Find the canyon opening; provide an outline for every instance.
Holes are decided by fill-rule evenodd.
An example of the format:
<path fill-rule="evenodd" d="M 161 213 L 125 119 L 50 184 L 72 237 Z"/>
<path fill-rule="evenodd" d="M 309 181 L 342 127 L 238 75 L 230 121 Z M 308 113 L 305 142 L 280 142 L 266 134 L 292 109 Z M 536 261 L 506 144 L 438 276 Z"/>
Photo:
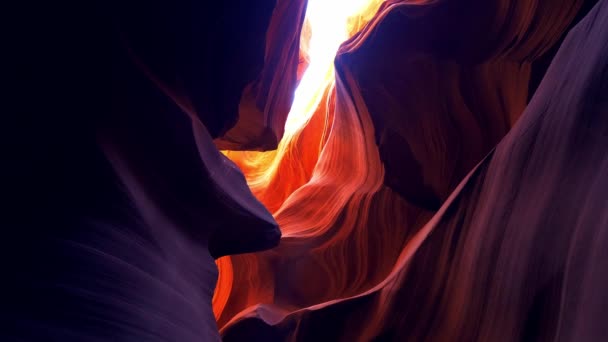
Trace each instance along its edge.
<path fill-rule="evenodd" d="M 608 304 L 608 149 L 608 72 L 608 0 L 238 0 L 224 1 L 180 0 L 112 0 L 12 3 L 10 29 L 5 43 L 10 91 L 4 124 L 10 133 L 4 158 L 3 251 L 2 341 L 560 341 L 606 341 Z"/>

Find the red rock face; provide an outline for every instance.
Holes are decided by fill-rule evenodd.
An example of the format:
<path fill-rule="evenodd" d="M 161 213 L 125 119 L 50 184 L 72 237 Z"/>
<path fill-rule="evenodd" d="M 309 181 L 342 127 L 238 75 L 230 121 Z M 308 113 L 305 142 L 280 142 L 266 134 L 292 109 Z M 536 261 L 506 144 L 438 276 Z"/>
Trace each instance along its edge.
<path fill-rule="evenodd" d="M 289 180 L 291 169 L 281 169 L 280 182 L 254 193 L 272 209 L 285 237 L 278 249 L 270 253 L 232 258 L 233 282 L 220 325 L 242 310 L 223 330 L 226 337 L 252 335 L 253 317 L 264 321 L 275 329 L 258 327 L 257 333 L 303 338 L 322 335 L 322 331 L 331 330 L 342 339 L 385 337 L 398 340 L 427 338 L 442 340 L 457 336 L 467 339 L 494 340 L 501 336 L 548 339 L 555 333 L 555 317 L 542 313 L 556 303 L 554 299 L 543 299 L 547 291 L 558 291 L 559 285 L 546 285 L 526 300 L 526 310 L 518 307 L 514 325 L 491 327 L 487 336 L 477 335 L 486 300 L 471 298 L 460 302 L 461 293 L 454 295 L 454 308 L 436 312 L 436 307 L 452 289 L 442 280 L 446 272 L 460 272 L 450 259 L 485 248 L 496 250 L 501 246 L 483 247 L 483 240 L 469 251 L 456 250 L 464 230 L 470 229 L 468 221 L 451 223 L 444 241 L 424 253 L 421 244 L 432 222 L 469 172 L 499 143 L 517 121 L 527 104 L 531 71 L 536 60 L 556 44 L 580 8 L 580 4 L 538 2 L 535 6 L 514 2 L 508 7 L 486 5 L 464 14 L 453 2 L 413 6 L 395 3 L 385 5 L 366 29 L 343 46 L 337 59 L 336 103 L 323 111 L 333 112 L 331 131 L 308 177 L 299 188 L 278 205 L 271 199 Z M 495 261 L 483 255 L 483 263 L 491 264 L 487 272 L 466 279 L 480 287 L 489 286 Z M 373 304 L 359 304 L 359 299 L 346 299 L 366 293 L 370 288 L 381 289 Z M 453 323 L 468 306 L 480 316 L 474 322 Z M 447 320 L 440 332 L 427 332 L 434 320 Z M 318 328 L 291 330 L 296 321 L 306 325 L 320 324 Z M 340 328 L 327 328 L 321 321 L 340 319 Z M 509 218 L 499 217 L 497 222 L 480 224 L 479 230 L 487 229 L 484 224 L 508 224 Z M 401 280 L 388 282 L 386 277 L 396 272 L 403 273 Z M 298 152 L 305 147 L 310 136 L 299 137 Z M 360 325 L 364 330 L 347 331 L 346 324 Z M 424 263 L 437 263 L 431 275 Z M 399 317 L 391 328 L 385 317 Z M 428 302 L 422 302 L 419 297 L 430 290 Z M 385 285 L 400 295 L 386 295 Z M 522 263 L 534 264 L 535 254 Z M 475 15 L 494 20 L 470 20 Z M 501 312 L 495 312 L 495 321 L 502 320 Z M 427 260 L 414 265 L 416 258 Z M 478 203 L 476 197 L 466 203 Z"/>
<path fill-rule="evenodd" d="M 8 158 L 8 230 L 3 260 L 8 280 L 1 311 L 9 318 L 1 340 L 155 340 L 178 341 L 222 340 L 465 341 L 598 341 L 608 339 L 604 318 L 608 311 L 606 266 L 608 141 L 607 103 L 608 7 L 607 0 L 385 1 L 359 22 L 336 53 L 335 75 L 309 120 L 297 131 L 285 129 L 294 93 L 312 59 L 303 35 L 311 34 L 304 21 L 307 1 L 206 2 L 111 2 L 90 7 L 41 5 L 41 15 L 22 8 L 23 17 L 37 23 L 10 51 L 22 51 L 16 99 L 23 113 L 13 130 L 28 142 Z"/>

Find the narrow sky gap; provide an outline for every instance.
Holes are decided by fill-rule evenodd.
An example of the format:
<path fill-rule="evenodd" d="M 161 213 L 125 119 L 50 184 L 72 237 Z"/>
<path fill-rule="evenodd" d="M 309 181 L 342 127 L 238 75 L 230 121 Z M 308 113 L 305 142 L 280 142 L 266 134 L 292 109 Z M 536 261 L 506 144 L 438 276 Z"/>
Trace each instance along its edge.
<path fill-rule="evenodd" d="M 369 5 L 378 1 L 368 0 L 335 0 L 331 1 L 325 0 L 310 0 L 307 5 L 305 24 L 309 30 L 304 30 L 303 34 L 310 33 L 308 37 L 303 37 L 303 47 L 307 47 L 303 52 L 307 57 L 309 64 L 296 90 L 293 103 L 285 125 L 285 137 L 291 137 L 308 122 L 319 104 L 325 91 L 335 83 L 334 59 L 341 44 L 356 32 L 349 32 L 349 19 L 358 15 L 362 15 L 364 11 L 369 10 Z"/>

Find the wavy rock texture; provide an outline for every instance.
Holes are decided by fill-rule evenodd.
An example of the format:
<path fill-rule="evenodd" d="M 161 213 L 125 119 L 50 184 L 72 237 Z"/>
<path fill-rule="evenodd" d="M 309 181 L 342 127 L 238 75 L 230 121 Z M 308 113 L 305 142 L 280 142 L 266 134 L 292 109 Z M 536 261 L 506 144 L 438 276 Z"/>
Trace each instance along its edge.
<path fill-rule="evenodd" d="M 606 74 L 608 47 L 608 2 L 600 1 L 566 38 L 529 105 L 516 122 L 527 94 L 520 88 L 528 83 L 526 60 L 534 50 L 540 52 L 560 37 L 560 29 L 549 18 L 573 18 L 577 7 L 544 2 L 526 16 L 530 29 L 519 21 L 505 24 L 512 29 L 496 30 L 500 37 L 520 37 L 520 41 L 497 44 L 499 55 L 486 51 L 492 62 L 465 68 L 449 61 L 420 62 L 419 51 L 413 50 L 412 66 L 426 66 L 423 71 L 444 70 L 425 80 L 404 73 L 405 85 L 394 87 L 407 93 L 396 97 L 388 86 L 379 93 L 408 110 L 400 114 L 412 118 L 417 130 L 392 122 L 396 114 L 372 103 L 373 83 L 357 82 L 355 68 L 369 64 L 355 63 L 358 54 L 363 55 L 364 47 L 339 60 L 335 124 L 340 125 L 339 117 L 349 116 L 340 110 L 351 104 L 350 113 L 357 112 L 361 132 L 371 129 L 370 118 L 386 123 L 378 131 L 396 130 L 378 138 L 380 150 L 395 144 L 410 145 L 404 163 L 418 164 L 422 175 L 411 179 L 424 185 L 391 183 L 404 196 L 406 206 L 430 207 L 429 197 L 442 205 L 417 228 L 400 225 L 400 232 L 410 229 L 384 279 L 355 295 L 329 298 L 342 277 L 349 275 L 330 252 L 336 241 L 319 234 L 308 236 L 306 232 L 286 233 L 272 264 L 281 266 L 301 240 L 329 242 L 313 245 L 312 253 L 282 270 L 309 274 L 297 282 L 276 281 L 272 304 L 255 305 L 238 315 L 221 330 L 225 340 L 238 340 L 252 335 L 267 340 L 297 339 L 366 340 L 479 340 L 487 341 L 538 340 L 602 340 L 608 337 L 603 318 L 608 302 L 603 290 L 608 280 L 603 273 L 606 238 L 605 176 L 607 161 Z M 433 86 L 449 104 L 460 103 L 459 110 L 441 112 L 443 106 L 410 100 L 408 84 Z M 305 258 L 329 263 L 333 283 L 306 268 Z M 426 156 L 423 149 L 436 146 L 418 141 L 422 135 L 447 139 Z M 483 140 L 474 130 L 484 122 L 494 122 L 495 132 Z M 467 76 L 459 79 L 459 92 L 448 91 L 454 85 L 437 79 L 451 73 Z M 485 85 L 473 105 L 463 105 L 477 83 Z M 468 130 L 481 146 L 476 149 L 465 148 L 470 141 L 457 142 Z M 291 221 L 284 219 L 285 205 L 274 215 L 284 231 Z M 513 102 L 498 107 L 490 101 L 497 92 Z M 447 153 L 451 148 L 470 159 L 469 167 L 460 166 L 461 159 Z M 315 305 L 308 306 L 295 294 L 317 295 Z M 370 151 L 364 158 L 371 167 L 383 154 Z M 373 260 L 366 241 L 352 246 Z M 448 129 L 442 121 L 432 116 L 444 117 L 453 123 L 452 135 L 439 133 Z M 452 185 L 439 175 L 444 172 L 455 175 Z M 352 212 L 371 214 L 368 206 L 361 206 Z M 341 239 L 356 241 L 355 229 Z M 324 291 L 308 293 L 320 281 Z M 415 95 L 424 99 L 427 93 L 413 89 Z M 357 270 L 365 270 L 366 262 L 354 264 Z M 516 2 L 501 9 L 517 10 Z M 497 77 L 498 71 L 506 71 L 510 77 Z M 426 116 L 417 115 L 416 108 L 424 109 Z M 287 201 L 288 205 L 300 197 L 292 195 Z M 498 10 L 493 21 L 506 15 Z M 387 176 L 391 170 L 391 163 L 385 163 Z M 389 62 L 375 66 L 390 69 Z M 378 186 L 369 188 L 378 197 Z M 366 77 L 382 77 L 376 71 Z M 346 214 L 337 224 L 349 221 Z M 536 13 L 546 19 L 532 19 Z M 500 139 L 497 147 L 484 157 Z M 374 38 L 381 40 L 381 30 Z"/>
<path fill-rule="evenodd" d="M 566 32 L 588 12 L 595 1 L 572 0 L 426 0 L 370 2 L 369 12 L 349 22 L 354 35 L 341 46 L 335 61 L 335 76 L 307 124 L 290 135 L 284 130 L 294 89 L 308 63 L 302 38 L 306 0 L 208 2 L 181 0 L 169 3 L 156 1 L 44 3 L 19 7 L 7 51 L 20 53 L 9 65 L 17 72 L 9 98 L 18 110 L 7 118 L 11 134 L 3 193 L 9 203 L 4 208 L 2 317 L 9 328 L 0 331 L 1 340 L 101 341 L 340 340 L 512 341 L 517 340 L 595 341 L 608 339 L 604 318 L 608 309 L 606 268 L 608 139 L 607 105 L 608 1 L 601 0 L 563 40 Z"/>
<path fill-rule="evenodd" d="M 212 4 L 198 1 L 157 2 L 151 1 L 28 4 L 13 14 L 20 21 L 14 30 L 20 34 L 7 51 L 20 53 L 12 65 L 19 74 L 14 83 L 17 122 L 8 126 L 14 134 L 4 169 L 8 171 L 3 192 L 9 204 L 3 207 L 3 273 L 2 310 L 3 324 L 0 341 L 210 341 L 221 340 L 211 305 L 218 272 L 214 259 L 227 254 L 251 252 L 276 246 L 281 235 L 276 222 L 264 206 L 251 193 L 240 170 L 216 149 L 213 139 L 234 125 L 240 96 L 246 85 L 255 79 L 263 66 L 264 43 L 275 1 L 248 1 Z"/>

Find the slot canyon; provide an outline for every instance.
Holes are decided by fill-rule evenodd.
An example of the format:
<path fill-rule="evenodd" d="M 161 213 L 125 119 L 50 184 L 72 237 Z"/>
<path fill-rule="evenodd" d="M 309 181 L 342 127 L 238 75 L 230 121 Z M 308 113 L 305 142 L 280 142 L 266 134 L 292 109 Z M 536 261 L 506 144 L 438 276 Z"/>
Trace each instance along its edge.
<path fill-rule="evenodd" d="M 10 3 L 5 43 L 8 93 L 5 103 L 4 216 L 1 341 L 608 341 L 608 0 L 236 0 L 228 1 L 174 0 L 77 1 Z"/>

